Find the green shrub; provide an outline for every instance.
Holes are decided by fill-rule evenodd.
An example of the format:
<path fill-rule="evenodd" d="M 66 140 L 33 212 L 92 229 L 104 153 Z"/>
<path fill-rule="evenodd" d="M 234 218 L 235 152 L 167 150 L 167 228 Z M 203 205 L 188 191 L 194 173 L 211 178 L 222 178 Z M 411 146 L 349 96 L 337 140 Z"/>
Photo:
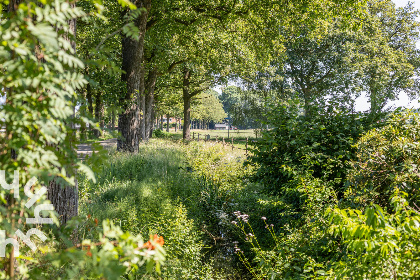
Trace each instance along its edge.
<path fill-rule="evenodd" d="M 348 162 L 355 158 L 355 150 L 352 146 L 362 134 L 375 124 L 371 118 L 362 114 L 354 114 L 350 116 L 347 112 L 339 112 L 331 106 L 313 108 L 313 115 L 310 119 L 300 114 L 300 107 L 292 102 L 284 105 L 273 106 L 268 120 L 269 130 L 262 132 L 262 138 L 257 142 L 250 162 L 259 166 L 254 179 L 263 183 L 268 190 L 281 195 L 289 190 L 289 182 L 299 174 L 307 174 L 326 181 L 333 181 L 336 190 L 343 191 L 343 185 L 346 180 L 346 174 L 349 167 Z"/>
<path fill-rule="evenodd" d="M 378 205 L 374 204 L 366 208 L 363 214 L 360 210 L 334 208 L 329 214 L 331 224 L 330 231 L 340 237 L 346 246 L 346 256 L 333 264 L 329 274 L 333 279 L 418 279 L 420 275 L 420 212 L 410 206 L 406 199 L 407 194 L 396 190 L 390 202 L 393 210 L 390 215 Z"/>
<path fill-rule="evenodd" d="M 156 138 L 169 138 L 171 134 L 160 129 L 156 129 L 154 130 L 153 131 L 153 137 Z"/>
<path fill-rule="evenodd" d="M 324 276 L 334 261 L 343 257 L 343 247 L 336 238 L 327 232 L 329 225 L 324 215 L 326 210 L 336 205 L 344 196 L 348 171 L 351 167 L 350 161 L 356 158 L 356 149 L 353 144 L 372 126 L 381 126 L 382 122 L 376 123 L 371 116 L 360 114 L 349 115 L 335 110 L 332 106 L 314 107 L 313 114 L 310 119 L 300 114 L 299 108 L 296 104 L 291 103 L 272 109 L 274 113 L 269 119 L 270 128 L 262 133 L 262 139 L 255 144 L 254 154 L 249 161 L 257 167 L 257 173 L 252 177 L 253 181 L 261 183 L 265 192 L 274 195 L 266 201 L 259 199 L 260 205 L 274 205 L 272 212 L 278 213 L 277 217 L 267 212 L 267 220 L 273 223 L 272 235 L 275 242 L 267 242 L 267 234 L 259 230 L 254 230 L 261 246 L 256 247 L 251 244 L 254 254 L 245 255 L 257 275 L 263 279 L 311 279 Z M 256 227 L 250 223 L 251 228 Z M 259 194 L 260 198 L 265 197 Z"/>
<path fill-rule="evenodd" d="M 344 279 L 417 279 L 420 275 L 420 214 L 417 204 L 419 200 L 419 178 L 417 168 L 420 152 L 419 140 L 420 134 L 419 115 L 409 111 L 395 112 L 387 121 L 384 127 L 371 130 L 364 135 L 355 146 L 357 150 L 357 159 L 353 161 L 352 168 L 349 172 L 349 184 L 345 198 L 338 206 L 328 211 L 330 222 L 330 232 L 336 235 L 344 246 L 345 256 L 333 263 L 329 272 L 330 277 Z"/>
<path fill-rule="evenodd" d="M 346 194 L 349 201 L 351 201 L 359 205 L 366 206 L 372 203 L 378 204 L 384 207 L 390 206 L 389 201 L 392 194 L 398 189 L 407 193 L 409 202 L 412 203 L 420 201 L 420 118 L 419 114 L 408 111 L 395 113 L 386 123 L 385 127 L 371 130 L 362 137 L 355 147 L 357 148 L 357 159 L 353 161 L 352 168 L 349 173 L 349 187 Z"/>

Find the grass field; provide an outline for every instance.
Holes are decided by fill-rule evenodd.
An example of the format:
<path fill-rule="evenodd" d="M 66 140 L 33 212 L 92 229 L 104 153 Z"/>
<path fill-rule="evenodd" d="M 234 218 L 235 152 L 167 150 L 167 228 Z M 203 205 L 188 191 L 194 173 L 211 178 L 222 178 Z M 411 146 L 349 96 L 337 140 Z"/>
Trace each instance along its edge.
<path fill-rule="evenodd" d="M 211 140 L 212 139 L 216 139 L 217 136 L 220 139 L 224 137 L 225 139 L 228 138 L 228 130 L 204 130 L 195 129 L 191 130 L 191 137 L 193 137 L 193 132 L 195 137 L 198 137 L 198 134 L 200 134 L 200 139 L 204 135 L 210 135 Z M 249 129 L 247 130 L 230 130 L 229 133 L 229 138 L 232 138 L 240 140 L 244 140 L 247 138 L 251 139 L 255 139 L 256 137 L 255 131 L 253 129 Z M 182 130 L 177 130 L 179 131 L 175 132 L 174 129 L 170 129 L 170 133 L 182 135 Z"/>
<path fill-rule="evenodd" d="M 205 135 L 210 135 L 210 141 L 218 141 L 222 142 L 224 140 L 227 146 L 231 147 L 233 138 L 233 143 L 234 147 L 239 149 L 246 150 L 246 141 L 248 138 L 248 147 L 252 146 L 252 142 L 256 140 L 256 135 L 254 129 L 242 130 L 233 130 L 229 131 L 229 138 L 227 130 L 203 130 L 195 129 L 191 131 L 191 139 L 195 140 L 199 140 L 201 141 L 205 139 Z M 174 140 L 182 140 L 182 130 L 174 131 L 174 129 L 170 129 L 170 138 Z"/>
<path fill-rule="evenodd" d="M 229 219 L 234 219 L 233 214 L 237 205 L 227 203 L 239 197 L 248 198 L 248 192 L 243 190 L 242 177 L 250 171 L 242 165 L 245 157 L 241 151 L 228 149 L 220 144 L 193 141 L 185 145 L 180 142 L 167 139 L 152 139 L 148 142 L 141 144 L 137 154 L 118 153 L 114 150 L 109 150 L 110 156 L 98 170 L 96 184 L 79 175 L 80 207 L 80 215 L 93 217 L 99 220 L 110 219 L 125 231 L 141 234 L 146 238 L 151 234 L 158 234 L 164 237 L 164 247 L 167 253 L 165 264 L 162 268 L 162 275 L 144 275 L 140 278 L 144 271 L 140 271 L 133 279 L 143 279 L 147 280 L 158 279 L 244 279 L 238 277 L 245 273 L 233 254 L 231 239 L 239 239 L 230 221 L 222 218 L 227 215 Z M 218 240 L 216 245 L 213 240 Z"/>

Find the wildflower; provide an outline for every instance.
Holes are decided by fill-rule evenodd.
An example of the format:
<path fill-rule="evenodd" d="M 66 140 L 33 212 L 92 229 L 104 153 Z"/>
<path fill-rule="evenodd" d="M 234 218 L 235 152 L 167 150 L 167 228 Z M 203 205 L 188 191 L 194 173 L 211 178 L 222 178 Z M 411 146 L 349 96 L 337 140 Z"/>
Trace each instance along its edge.
<path fill-rule="evenodd" d="M 243 220 L 243 222 L 247 223 L 248 221 L 249 215 L 245 214 L 239 216 L 237 217 Z"/>
<path fill-rule="evenodd" d="M 261 219 L 265 221 L 266 219 L 267 218 L 263 216 Z"/>
<path fill-rule="evenodd" d="M 164 242 L 164 240 L 162 236 L 158 236 L 156 233 L 153 237 L 153 241 L 158 244 L 158 245 L 163 246 Z M 154 250 L 155 248 L 152 244 L 150 240 L 146 242 L 142 247 L 142 248 L 146 248 L 150 250 Z M 153 236 L 149 237 L 152 238 L 152 237 Z"/>
<path fill-rule="evenodd" d="M 272 224 L 270 224 L 270 227 L 274 227 L 274 225 Z"/>
<path fill-rule="evenodd" d="M 237 222 L 235 221 L 230 222 L 235 225 L 237 225 Z"/>

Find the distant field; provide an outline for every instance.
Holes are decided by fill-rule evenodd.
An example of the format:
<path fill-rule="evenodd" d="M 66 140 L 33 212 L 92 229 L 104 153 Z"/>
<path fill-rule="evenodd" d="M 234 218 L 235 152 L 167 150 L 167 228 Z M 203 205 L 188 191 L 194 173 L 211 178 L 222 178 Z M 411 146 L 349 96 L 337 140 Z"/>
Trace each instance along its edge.
<path fill-rule="evenodd" d="M 256 140 L 256 136 L 253 129 L 243 130 L 230 130 L 228 139 L 228 130 L 203 130 L 195 129 L 191 131 L 191 139 L 198 140 L 198 134 L 200 134 L 199 137 L 200 141 L 205 139 L 205 135 L 210 135 L 210 140 L 215 141 L 217 137 L 217 141 L 223 141 L 224 137 L 225 142 L 228 146 L 232 146 L 232 137 L 233 139 L 233 143 L 234 147 L 244 150 L 246 149 L 246 141 L 247 137 L 249 141 L 248 146 L 250 149 L 252 142 Z M 172 138 L 177 140 L 182 139 L 182 129 L 175 132 L 172 128 L 170 131 Z"/>
<path fill-rule="evenodd" d="M 228 130 L 203 130 L 195 129 L 191 130 L 191 139 L 193 136 L 193 132 L 196 139 L 200 133 L 200 139 L 206 135 L 210 135 L 210 139 L 215 139 L 217 136 L 221 141 L 221 138 L 228 138 Z M 255 133 L 253 129 L 250 129 L 246 130 L 230 130 L 229 134 L 229 138 L 240 139 L 244 140 L 247 138 L 251 139 L 255 139 L 256 137 Z M 179 131 L 175 132 L 174 129 L 171 129 L 169 133 L 182 135 L 182 130 L 177 130 Z"/>

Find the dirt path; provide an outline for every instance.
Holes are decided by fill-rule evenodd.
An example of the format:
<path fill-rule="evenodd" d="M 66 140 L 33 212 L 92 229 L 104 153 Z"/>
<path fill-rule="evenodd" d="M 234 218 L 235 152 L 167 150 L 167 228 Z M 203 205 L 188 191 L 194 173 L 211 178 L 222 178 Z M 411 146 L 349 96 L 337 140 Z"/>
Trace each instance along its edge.
<path fill-rule="evenodd" d="M 91 144 L 81 144 L 76 146 L 78 147 L 77 151 L 77 154 L 79 158 L 84 158 L 92 153 Z M 115 138 L 112 139 L 101 141 L 96 142 L 99 143 L 106 149 L 111 149 L 111 148 L 116 146 L 117 142 L 117 139 Z"/>

